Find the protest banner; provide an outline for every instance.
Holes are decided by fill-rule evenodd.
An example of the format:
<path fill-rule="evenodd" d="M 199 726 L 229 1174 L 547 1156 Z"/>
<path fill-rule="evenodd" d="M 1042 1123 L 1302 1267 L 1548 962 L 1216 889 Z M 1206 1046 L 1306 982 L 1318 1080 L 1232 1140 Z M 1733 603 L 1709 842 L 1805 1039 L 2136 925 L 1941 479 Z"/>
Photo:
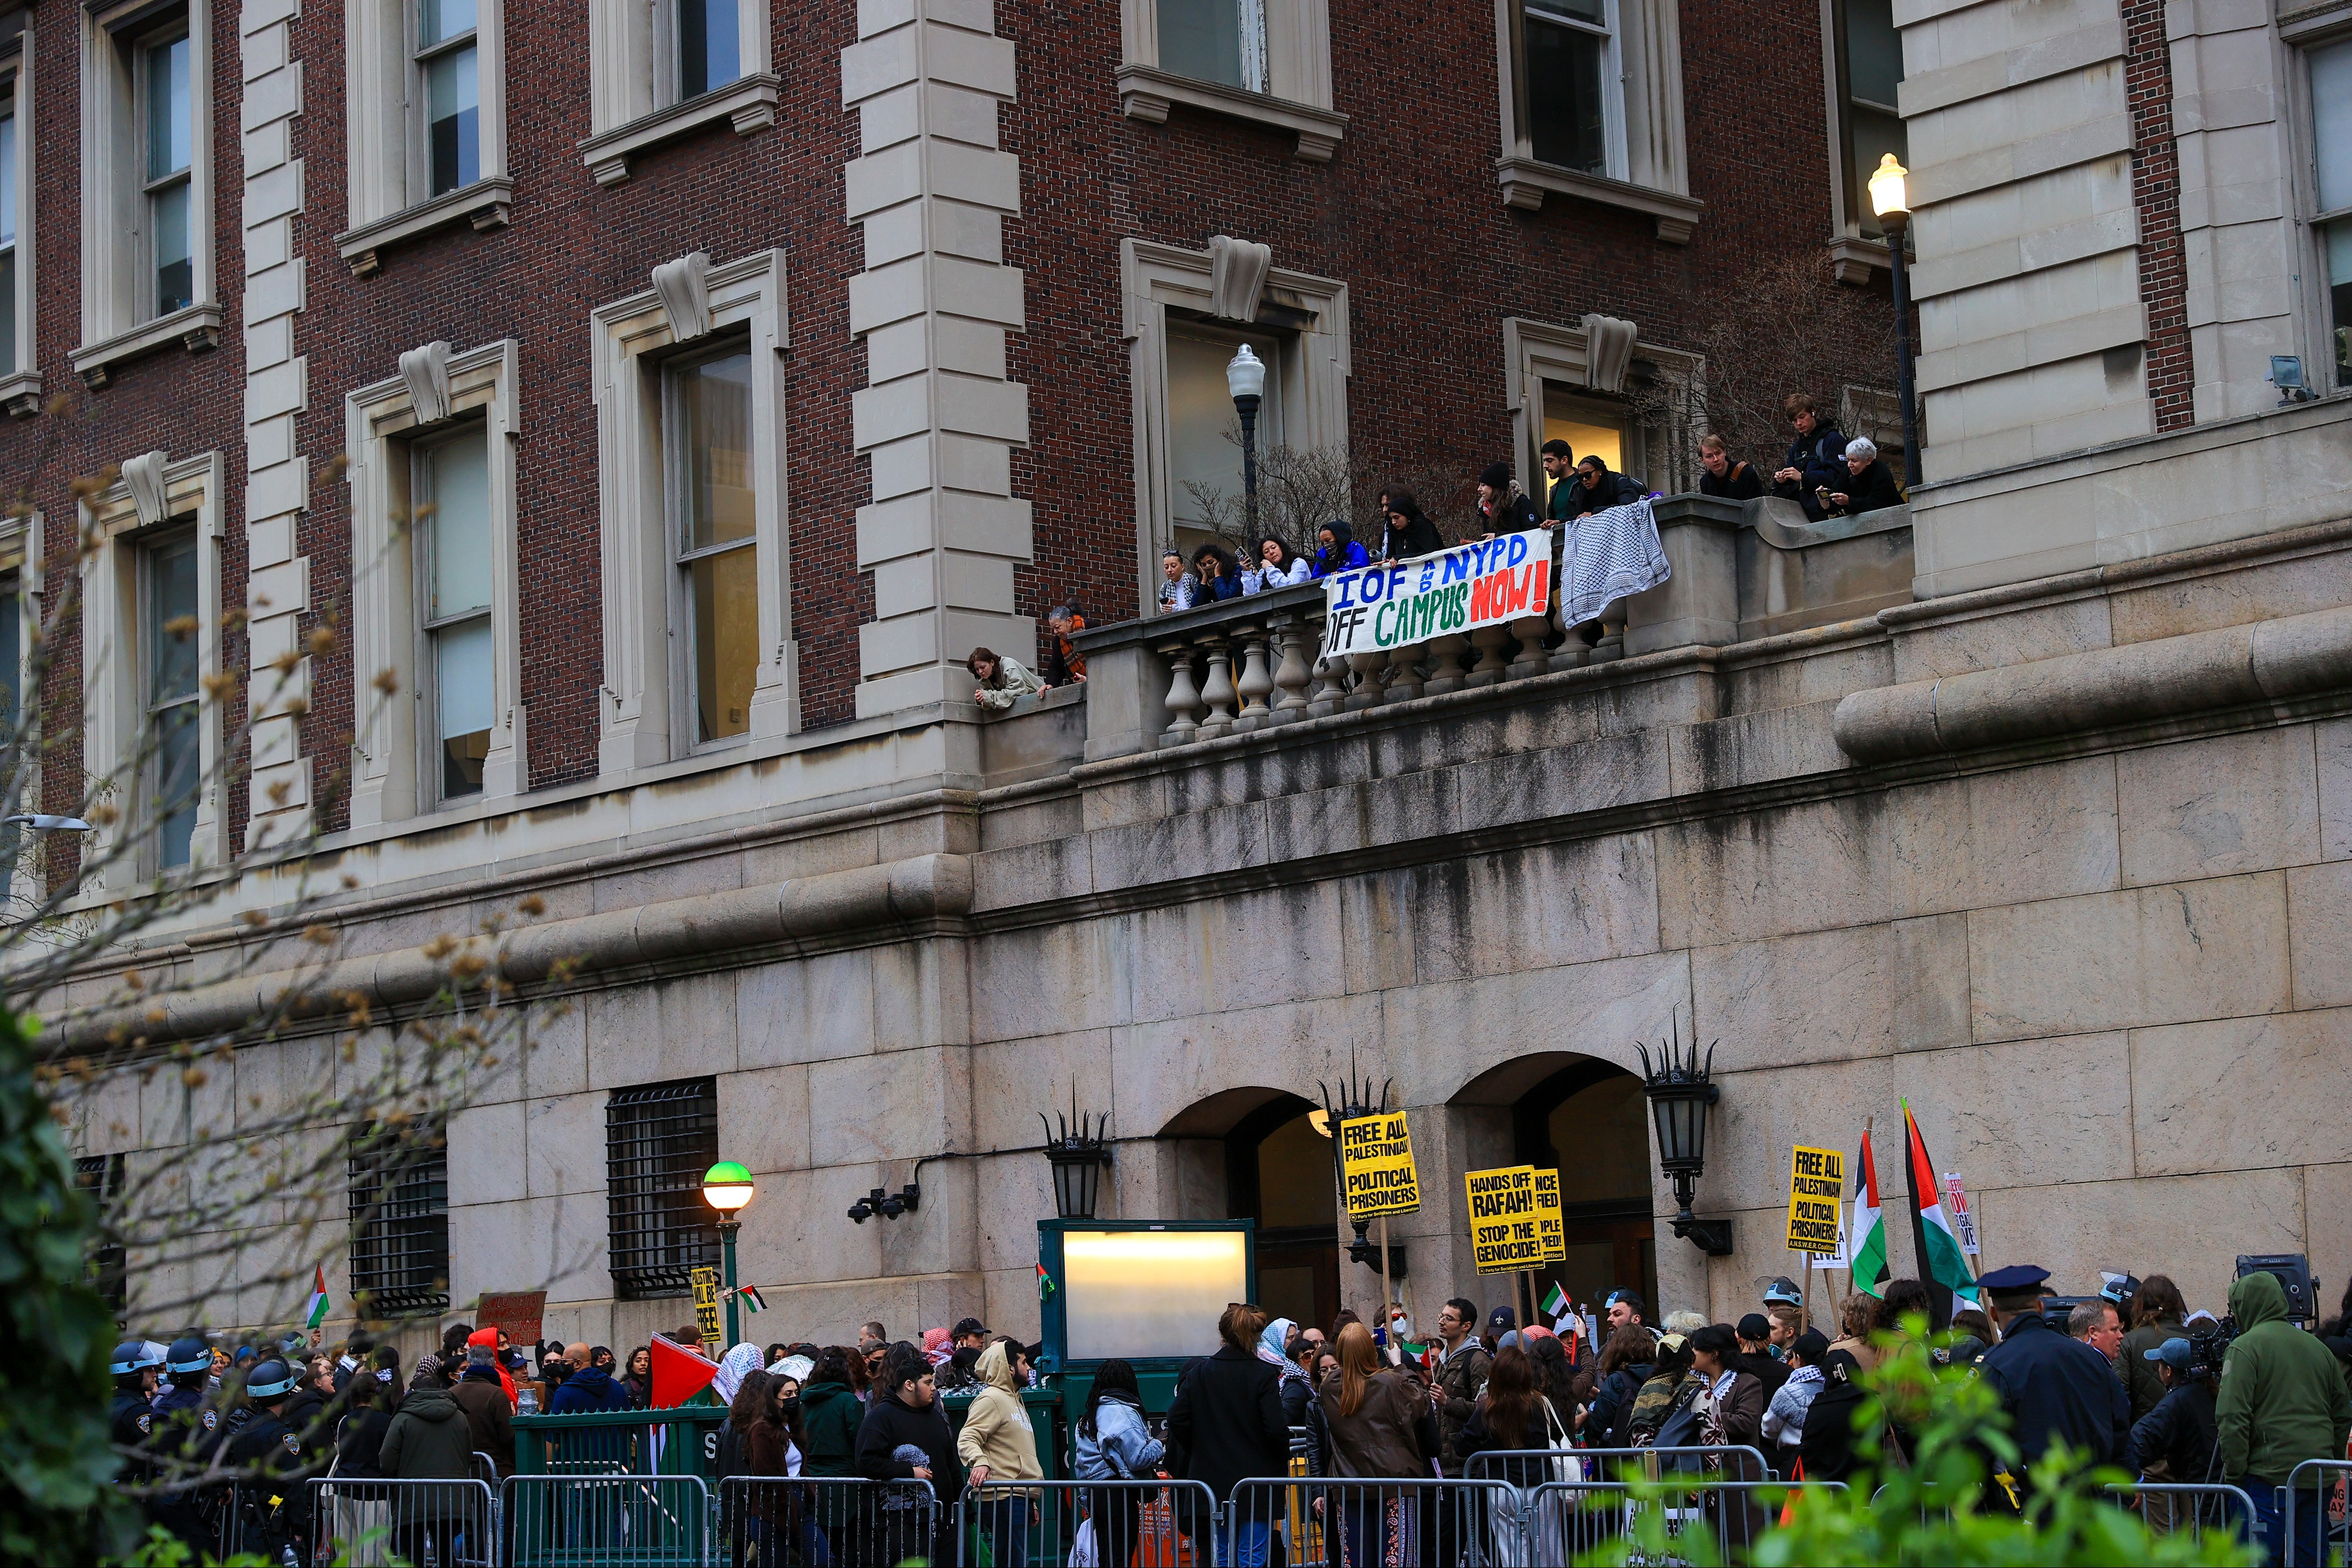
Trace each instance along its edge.
<path fill-rule="evenodd" d="M 541 1336 L 545 1290 L 513 1292 L 484 1292 L 478 1299 L 474 1318 L 478 1327 L 493 1327 L 502 1331 L 512 1343 L 536 1346 Z"/>
<path fill-rule="evenodd" d="M 1565 1231 L 1559 1174 L 1556 1168 L 1533 1170 L 1533 1180 L 1538 1231 L 1543 1245 L 1542 1262 L 1562 1262 L 1566 1261 Z"/>
<path fill-rule="evenodd" d="M 1326 577 L 1327 617 L 1319 656 L 1329 658 L 1372 653 L 1524 618 L 1543 616 L 1549 609 L 1551 569 L 1550 533 L 1547 531 L 1529 531 L 1467 543 L 1392 565 L 1382 563 Z"/>
<path fill-rule="evenodd" d="M 1469 1220 L 1476 1271 L 1481 1275 L 1527 1270 L 1543 1260 L 1532 1165 L 1520 1165 L 1465 1173 Z"/>
<path fill-rule="evenodd" d="M 1981 1256 L 1975 1218 L 1969 1206 L 1961 1178 L 1957 1173 L 1947 1173 L 1945 1178 L 1948 1205 L 1948 1215 L 1963 1253 L 1970 1257 Z"/>
<path fill-rule="evenodd" d="M 1350 1219 L 1416 1213 L 1420 1205 L 1407 1118 L 1402 1110 L 1358 1117 L 1339 1122 L 1339 1140 L 1345 1207 Z"/>
<path fill-rule="evenodd" d="M 1841 1201 L 1844 1180 L 1843 1153 L 1837 1150 L 1793 1146 L 1786 1245 L 1790 1250 L 1812 1253 L 1834 1249 L 1838 1240 Z"/>
<path fill-rule="evenodd" d="M 1851 1269 L 1850 1240 L 1846 1224 L 1844 1206 L 1842 1202 L 1839 1205 L 1837 1250 L 1828 1253 L 1814 1253 L 1811 1255 L 1810 1268 L 1813 1269 Z"/>
<path fill-rule="evenodd" d="M 689 1272 L 696 1321 L 701 1340 L 706 1344 L 715 1345 L 722 1342 L 719 1314 L 719 1291 L 718 1269 L 699 1266 Z"/>

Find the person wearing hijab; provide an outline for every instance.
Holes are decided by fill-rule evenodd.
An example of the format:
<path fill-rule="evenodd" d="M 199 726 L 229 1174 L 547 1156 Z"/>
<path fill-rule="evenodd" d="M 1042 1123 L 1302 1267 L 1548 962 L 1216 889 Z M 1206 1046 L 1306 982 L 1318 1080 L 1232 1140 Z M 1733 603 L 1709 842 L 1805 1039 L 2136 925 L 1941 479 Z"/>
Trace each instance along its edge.
<path fill-rule="evenodd" d="M 1312 574 L 1317 579 L 1370 565 L 1370 556 L 1362 544 L 1354 542 L 1350 526 L 1342 520 L 1335 519 L 1320 526 L 1318 531 L 1318 547 L 1312 559 Z"/>
<path fill-rule="evenodd" d="M 1289 1344 L 1299 1331 L 1294 1321 L 1280 1317 L 1269 1322 L 1257 1339 L 1257 1358 L 1277 1367 L 1281 1379 L 1277 1391 L 1290 1426 L 1295 1428 L 1305 1425 L 1305 1406 L 1314 1392 L 1305 1372 L 1288 1352 Z"/>
<path fill-rule="evenodd" d="M 1384 511 L 1386 525 L 1383 558 L 1393 563 L 1431 554 L 1444 548 L 1443 541 L 1433 522 L 1422 510 L 1411 491 L 1400 489 L 1388 491 Z"/>

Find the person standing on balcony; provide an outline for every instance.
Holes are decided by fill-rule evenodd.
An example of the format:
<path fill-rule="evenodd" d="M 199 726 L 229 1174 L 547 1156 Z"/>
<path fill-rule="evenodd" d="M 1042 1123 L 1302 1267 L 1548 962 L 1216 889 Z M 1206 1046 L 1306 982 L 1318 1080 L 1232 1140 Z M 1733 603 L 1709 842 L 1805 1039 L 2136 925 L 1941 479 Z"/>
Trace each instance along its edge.
<path fill-rule="evenodd" d="M 1812 521 L 1820 521 L 1827 511 L 1822 498 L 1828 490 L 1843 488 L 1846 472 L 1841 460 L 1847 442 L 1832 423 L 1822 420 L 1813 399 L 1801 393 L 1791 393 L 1784 402 L 1784 410 L 1795 432 L 1781 468 L 1773 474 L 1775 495 L 1800 501 Z"/>
<path fill-rule="evenodd" d="M 1066 604 L 1054 606 L 1047 613 L 1047 659 L 1042 676 L 1044 686 L 1050 688 L 1083 682 L 1087 678 L 1085 660 L 1075 646 L 1074 636 L 1087 624 L 1074 605 Z"/>
<path fill-rule="evenodd" d="M 1570 481 L 1574 475 L 1574 461 L 1570 447 L 1565 440 L 1555 438 L 1544 442 L 1539 458 L 1549 481 L 1545 515 L 1551 521 L 1565 521 L 1573 515 L 1567 509 L 1574 498 Z"/>
<path fill-rule="evenodd" d="M 1312 560 L 1312 574 L 1317 579 L 1370 565 L 1370 557 L 1363 545 L 1353 541 L 1351 527 L 1342 520 L 1334 519 L 1318 530 L 1318 547 Z"/>
<path fill-rule="evenodd" d="M 1291 551 L 1284 542 L 1272 534 L 1259 540 L 1257 563 L 1255 568 L 1242 573 L 1245 593 L 1270 592 L 1311 581 L 1310 563 Z"/>
<path fill-rule="evenodd" d="M 1241 596 L 1245 590 L 1242 579 L 1242 572 L 1237 557 L 1223 544 L 1212 542 L 1198 546 L 1192 559 L 1199 584 L 1194 596 L 1195 606 Z"/>
<path fill-rule="evenodd" d="M 967 668 L 977 682 L 972 700 L 984 710 L 995 713 L 1007 712 L 1020 697 L 1034 695 L 1045 689 L 1044 683 L 1018 662 L 982 647 L 974 648 L 967 658 Z"/>
<path fill-rule="evenodd" d="M 1708 434 L 1699 443 L 1700 458 L 1704 472 L 1700 481 L 1700 494 L 1742 502 L 1764 495 L 1764 480 L 1752 464 L 1730 458 L 1727 442 L 1719 435 Z"/>
<path fill-rule="evenodd" d="M 1445 547 L 1434 523 L 1423 513 L 1412 491 L 1400 489 L 1389 491 L 1385 502 L 1386 532 L 1383 558 L 1391 563 L 1429 555 Z"/>
<path fill-rule="evenodd" d="M 1483 538 L 1493 538 L 1498 534 L 1528 531 L 1541 526 L 1535 503 L 1521 490 L 1507 463 L 1498 461 L 1488 465 L 1479 477 L 1476 528 Z"/>
<path fill-rule="evenodd" d="M 1172 549 L 1163 552 L 1161 562 L 1163 580 L 1158 590 L 1158 607 L 1162 614 L 1190 609 L 1193 605 L 1197 584 L 1187 569 L 1181 553 Z"/>

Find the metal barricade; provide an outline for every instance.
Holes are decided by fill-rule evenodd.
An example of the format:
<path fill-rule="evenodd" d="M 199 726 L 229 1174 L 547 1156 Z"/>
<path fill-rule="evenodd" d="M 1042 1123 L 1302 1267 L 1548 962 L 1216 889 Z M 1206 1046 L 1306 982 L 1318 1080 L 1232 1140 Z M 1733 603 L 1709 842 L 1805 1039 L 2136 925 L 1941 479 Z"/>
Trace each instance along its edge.
<path fill-rule="evenodd" d="M 965 1568 L 1059 1568 L 1070 1561 L 1083 1531 L 1094 1563 L 1128 1568 L 1139 1562 L 1176 1568 L 1182 1563 L 1210 1568 L 1220 1511 L 1212 1490 L 1201 1481 L 1143 1479 L 992 1481 L 966 1490 L 954 1506 L 951 1529 L 955 1555 L 946 1560 Z"/>
<path fill-rule="evenodd" d="M 1570 1562 L 1620 1539 L 1628 1542 L 1629 1563 L 1683 1562 L 1692 1541 L 1704 1537 L 1710 1544 L 1699 1557 L 1719 1563 L 1747 1562 L 1765 1535 L 1777 1525 L 1782 1508 L 1801 1493 L 1844 1493 L 1845 1482 L 1728 1479 L 1666 1468 L 1657 1476 L 1612 1481 L 1552 1482 L 1536 1489 L 1528 1505 L 1528 1564 Z"/>
<path fill-rule="evenodd" d="M 500 1559 L 494 1493 L 482 1479 L 387 1479 L 321 1478 L 309 1482 L 308 1525 L 311 1563 L 348 1564 L 350 1568 L 390 1568 L 396 1563 L 411 1568 L 498 1568 Z"/>
<path fill-rule="evenodd" d="M 702 1568 L 709 1559 L 711 1508 L 708 1487 L 699 1476 L 606 1473 L 600 1475 L 519 1475 L 509 1478 L 499 1495 L 507 1568 Z"/>
<path fill-rule="evenodd" d="M 1474 1455 L 1465 1465 L 1465 1475 L 1473 1477 L 1521 1466 L 1531 1460 L 1555 1459 L 1568 1454 L 1585 1462 L 1584 1474 L 1590 1479 L 1612 1479 L 1623 1471 L 1654 1477 L 1671 1471 L 1704 1473 L 1728 1480 L 1764 1482 L 1780 1479 L 1761 1450 L 1748 1446 L 1720 1445 L 1704 1447 L 1499 1450 Z"/>
<path fill-rule="evenodd" d="M 202 1486 L 191 1492 L 203 1517 L 202 1532 L 217 1541 L 217 1556 L 225 1561 L 243 1554 L 274 1564 L 299 1561 L 299 1551 L 310 1537 L 309 1496 L 303 1481 L 290 1477 L 281 1480 L 250 1480 Z"/>
<path fill-rule="evenodd" d="M 1382 1568 L 1432 1562 L 1471 1568 L 1517 1568 L 1494 1556 L 1496 1542 L 1518 1540 L 1518 1489 L 1502 1479 L 1310 1478 L 1246 1479 L 1236 1484 L 1212 1536 L 1212 1552 L 1199 1558 L 1202 1568 L 1257 1568 L 1270 1560 L 1269 1548 L 1279 1532 L 1288 1568 Z"/>
<path fill-rule="evenodd" d="M 2294 1466 L 2284 1487 L 2274 1489 L 2273 1502 L 2284 1538 L 2283 1559 L 2288 1568 L 2327 1568 L 2336 1563 L 2352 1563 L 2352 1460 L 2307 1460 Z"/>
<path fill-rule="evenodd" d="M 929 1482 L 919 1480 L 880 1482 L 856 1478 L 788 1478 L 734 1476 L 719 1483 L 713 1561 L 740 1568 L 888 1568 L 911 1559 L 936 1562 L 947 1517 Z"/>
<path fill-rule="evenodd" d="M 2209 1534 L 2224 1534 L 2242 1541 L 2250 1539 L 2258 1515 L 2251 1496 L 2242 1488 L 2222 1484 L 2159 1483 L 2143 1482 L 2109 1484 L 2105 1492 L 2137 1510 L 2149 1531 L 2158 1533 L 2185 1533 L 2198 1540 Z"/>

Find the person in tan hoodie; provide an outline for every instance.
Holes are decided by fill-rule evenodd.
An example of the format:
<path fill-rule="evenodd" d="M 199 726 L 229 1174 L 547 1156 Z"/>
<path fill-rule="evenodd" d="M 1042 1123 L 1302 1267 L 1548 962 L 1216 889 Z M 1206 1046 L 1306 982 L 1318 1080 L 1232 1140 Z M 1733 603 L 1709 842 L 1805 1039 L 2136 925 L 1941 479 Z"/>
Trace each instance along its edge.
<path fill-rule="evenodd" d="M 1010 1563 L 1026 1563 L 1026 1539 L 1034 1503 L 1032 1493 L 1006 1489 L 1003 1483 L 1043 1479 L 1034 1435 L 1020 1394 L 1028 1380 L 1030 1366 L 1017 1341 L 1000 1337 L 982 1352 L 973 1369 L 982 1386 L 971 1404 L 957 1441 L 958 1455 L 969 1472 L 969 1483 L 976 1490 L 990 1488 L 979 1497 L 979 1525 L 990 1542 L 993 1562 Z"/>

